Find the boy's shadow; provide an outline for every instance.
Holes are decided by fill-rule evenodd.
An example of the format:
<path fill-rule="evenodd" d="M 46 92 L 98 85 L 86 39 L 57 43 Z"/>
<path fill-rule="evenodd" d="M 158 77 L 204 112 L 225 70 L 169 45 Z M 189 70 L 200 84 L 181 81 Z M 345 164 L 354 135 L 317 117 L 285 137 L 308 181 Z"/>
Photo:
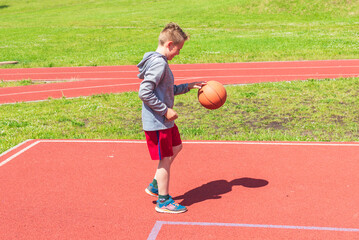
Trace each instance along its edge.
<path fill-rule="evenodd" d="M 268 181 L 262 179 L 258 179 L 250 178 L 244 177 L 246 178 L 241 178 L 235 179 L 229 182 L 225 180 L 218 180 L 209 182 L 199 187 L 193 189 L 180 196 L 174 197 L 173 200 L 179 200 L 183 199 L 179 204 L 186 206 L 190 206 L 193 204 L 207 200 L 212 199 L 220 199 L 222 195 L 231 191 L 233 186 L 242 186 L 248 188 L 256 188 L 263 187 L 268 185 Z"/>

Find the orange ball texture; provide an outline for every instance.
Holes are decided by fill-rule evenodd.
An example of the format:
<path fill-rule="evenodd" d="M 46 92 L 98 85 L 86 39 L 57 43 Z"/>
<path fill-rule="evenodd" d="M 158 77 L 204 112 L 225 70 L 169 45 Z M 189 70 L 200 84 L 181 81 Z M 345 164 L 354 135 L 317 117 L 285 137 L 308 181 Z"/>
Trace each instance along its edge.
<path fill-rule="evenodd" d="M 208 109 L 217 109 L 219 108 L 225 103 L 227 96 L 226 90 L 222 84 L 216 81 L 208 81 L 207 84 L 202 87 L 198 92 L 198 99 L 202 106 L 203 106 Z"/>

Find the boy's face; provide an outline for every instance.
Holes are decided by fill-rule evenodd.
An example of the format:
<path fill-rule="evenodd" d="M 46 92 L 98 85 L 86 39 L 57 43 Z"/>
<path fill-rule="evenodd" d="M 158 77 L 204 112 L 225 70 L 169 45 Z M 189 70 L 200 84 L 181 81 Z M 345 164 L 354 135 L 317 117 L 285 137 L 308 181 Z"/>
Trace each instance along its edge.
<path fill-rule="evenodd" d="M 183 48 L 184 42 L 185 41 L 183 41 L 178 44 L 174 44 L 173 42 L 169 42 L 167 46 L 168 52 L 167 56 L 166 56 L 168 60 L 172 60 L 175 56 L 180 54 L 180 50 Z"/>

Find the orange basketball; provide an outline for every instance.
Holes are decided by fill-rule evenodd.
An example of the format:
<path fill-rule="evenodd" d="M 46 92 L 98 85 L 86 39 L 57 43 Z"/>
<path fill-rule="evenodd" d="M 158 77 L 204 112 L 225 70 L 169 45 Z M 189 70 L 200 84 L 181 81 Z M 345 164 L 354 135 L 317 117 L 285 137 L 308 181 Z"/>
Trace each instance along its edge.
<path fill-rule="evenodd" d="M 201 88 L 198 92 L 198 99 L 202 106 L 203 106 L 208 109 L 217 109 L 223 105 L 225 103 L 227 96 L 226 90 L 222 84 L 216 81 L 208 81 L 206 85 Z"/>

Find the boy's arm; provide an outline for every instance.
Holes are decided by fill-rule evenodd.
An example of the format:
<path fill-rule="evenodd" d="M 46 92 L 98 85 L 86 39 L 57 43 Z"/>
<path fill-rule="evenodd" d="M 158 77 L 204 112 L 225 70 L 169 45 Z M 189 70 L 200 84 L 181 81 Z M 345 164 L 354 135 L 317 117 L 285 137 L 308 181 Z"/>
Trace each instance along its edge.
<path fill-rule="evenodd" d="M 174 95 L 177 95 L 186 93 L 190 90 L 187 83 L 186 84 L 174 85 Z"/>
<path fill-rule="evenodd" d="M 167 120 L 172 121 L 173 121 L 178 118 L 178 116 L 177 111 L 176 113 L 173 109 L 169 108 L 168 107 L 167 111 L 164 116 L 165 116 Z"/>
<path fill-rule="evenodd" d="M 206 82 L 202 81 L 200 82 L 196 82 L 188 83 L 188 88 L 191 89 L 201 89 L 204 85 L 208 84 Z"/>
<path fill-rule="evenodd" d="M 193 83 L 189 83 L 178 85 L 174 85 L 174 94 L 177 95 L 186 93 L 191 89 L 199 89 L 203 86 L 206 85 L 206 82 L 191 82 Z"/>
<path fill-rule="evenodd" d="M 139 92 L 139 98 L 147 105 L 156 112 L 162 115 L 165 115 L 167 111 L 167 107 L 163 102 L 158 99 L 154 92 L 154 90 L 158 84 L 161 79 L 162 75 L 164 71 L 165 67 L 160 61 L 155 61 L 152 65 L 146 72 L 144 79 L 141 83 L 140 85 Z"/>

